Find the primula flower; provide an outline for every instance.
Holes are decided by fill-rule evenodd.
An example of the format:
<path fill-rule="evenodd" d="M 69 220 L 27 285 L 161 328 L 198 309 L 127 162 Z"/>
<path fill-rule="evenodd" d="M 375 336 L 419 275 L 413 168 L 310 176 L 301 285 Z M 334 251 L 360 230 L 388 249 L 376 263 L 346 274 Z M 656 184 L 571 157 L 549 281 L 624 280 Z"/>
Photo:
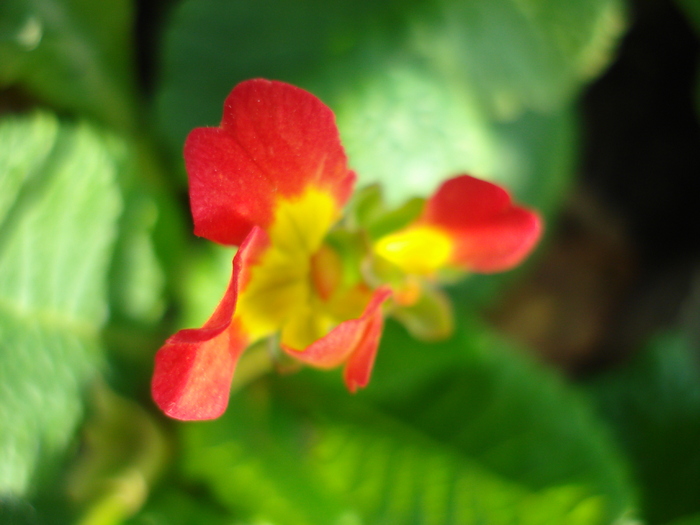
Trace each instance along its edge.
<path fill-rule="evenodd" d="M 375 251 L 382 257 L 396 265 L 408 274 L 433 275 L 439 270 L 450 267 L 480 273 L 490 273 L 507 270 L 519 264 L 532 250 L 541 235 L 541 219 L 533 211 L 514 205 L 508 193 L 497 185 L 466 175 L 461 175 L 445 182 L 427 202 L 419 218 L 411 224 L 401 230 L 382 237 L 375 245 Z"/>
<path fill-rule="evenodd" d="M 196 234 L 224 245 L 238 245 L 229 286 L 215 311 L 202 328 L 181 330 L 170 338 L 157 353 L 152 386 L 153 399 L 166 414 L 177 419 L 193 420 L 217 418 L 227 407 L 232 377 L 239 357 L 248 346 L 270 336 L 279 337 L 280 349 L 297 360 L 318 368 L 332 368 L 344 365 L 344 381 L 351 392 L 368 384 L 384 321 L 383 305 L 394 293 L 396 299 L 388 302 L 400 306 L 402 291 L 388 279 L 378 279 L 363 272 L 365 262 L 379 259 L 408 276 L 430 279 L 441 270 L 452 268 L 489 272 L 511 268 L 526 256 L 538 238 L 541 226 L 536 214 L 513 205 L 507 193 L 495 185 L 464 175 L 446 182 L 426 203 L 420 216 L 408 226 L 372 241 L 361 225 L 344 237 L 352 249 L 337 246 L 337 223 L 354 187 L 355 175 L 348 167 L 332 111 L 312 94 L 285 83 L 257 79 L 240 83 L 227 97 L 220 127 L 193 129 L 186 142 L 184 154 L 190 187 L 190 199 Z"/>
<path fill-rule="evenodd" d="M 324 240 L 351 194 L 356 175 L 349 169 L 331 110 L 313 95 L 291 85 L 257 79 L 238 84 L 227 98 L 220 127 L 194 129 L 186 141 L 184 155 L 190 183 L 190 198 L 196 234 L 221 244 L 240 245 L 234 258 L 231 282 L 216 311 L 201 329 L 182 330 L 169 339 L 157 354 L 152 389 L 154 400 L 167 415 L 180 419 L 206 419 L 218 417 L 226 408 L 234 369 L 243 349 L 256 341 L 279 332 L 282 349 L 297 359 L 324 369 L 345 364 L 345 381 L 350 390 L 367 385 L 383 323 L 381 306 L 390 293 L 385 287 L 371 291 L 362 283 L 343 283 L 337 257 Z"/>

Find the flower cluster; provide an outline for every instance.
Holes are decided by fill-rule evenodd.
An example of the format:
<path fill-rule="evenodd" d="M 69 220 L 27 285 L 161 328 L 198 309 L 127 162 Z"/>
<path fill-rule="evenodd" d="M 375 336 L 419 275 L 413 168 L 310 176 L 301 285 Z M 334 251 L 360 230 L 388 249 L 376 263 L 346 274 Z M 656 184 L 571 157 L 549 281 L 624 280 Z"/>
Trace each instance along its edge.
<path fill-rule="evenodd" d="M 196 234 L 221 244 L 237 246 L 230 283 L 215 312 L 201 328 L 180 330 L 157 352 L 151 392 L 156 403 L 170 417 L 187 420 L 208 419 L 220 416 L 227 406 L 231 382 L 238 359 L 248 346 L 270 336 L 278 337 L 281 350 L 295 359 L 318 368 L 344 367 L 344 380 L 350 392 L 368 385 L 386 314 L 391 314 L 413 326 L 411 319 L 444 310 L 444 303 L 434 293 L 433 284 L 448 272 L 496 272 L 515 266 L 534 248 L 542 226 L 536 213 L 514 205 L 506 191 L 495 185 L 463 174 L 445 182 L 431 198 L 395 212 L 385 211 L 372 189 L 356 196 L 350 218 L 341 213 L 351 197 L 356 176 L 348 167 L 332 111 L 310 93 L 285 83 L 255 79 L 238 84 L 226 99 L 220 127 L 193 129 L 186 142 L 184 153 L 190 186 L 190 199 Z M 413 331 L 428 337 L 447 330 L 418 328 Z"/>

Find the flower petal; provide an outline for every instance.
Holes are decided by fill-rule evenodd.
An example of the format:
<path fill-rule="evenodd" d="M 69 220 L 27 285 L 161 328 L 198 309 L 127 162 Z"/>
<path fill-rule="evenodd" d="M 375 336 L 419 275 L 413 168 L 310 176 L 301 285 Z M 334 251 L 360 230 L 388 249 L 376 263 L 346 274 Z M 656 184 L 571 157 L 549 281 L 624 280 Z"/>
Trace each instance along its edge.
<path fill-rule="evenodd" d="M 237 361 L 248 344 L 248 337 L 232 319 L 236 306 L 238 291 L 244 288 L 249 276 L 248 269 L 267 244 L 267 234 L 258 228 L 254 228 L 239 249 L 233 260 L 233 270 L 231 279 L 225 294 L 214 313 L 202 328 L 181 330 L 166 341 L 156 354 L 154 373 L 151 386 L 152 395 L 155 402 L 168 416 L 183 420 L 199 420 L 216 418 L 224 412 L 228 403 L 231 382 Z"/>
<path fill-rule="evenodd" d="M 255 79 L 238 84 L 226 99 L 221 127 L 215 128 L 197 128 L 191 132 L 186 142 L 184 155 L 190 183 L 190 198 L 196 234 L 223 244 L 239 245 L 254 224 L 267 229 L 273 220 L 275 207 L 279 199 L 292 199 L 300 195 L 310 186 L 333 195 L 340 209 L 350 196 L 356 175 L 347 168 L 347 158 L 342 147 L 332 111 L 313 95 L 297 87 L 280 82 Z"/>
<path fill-rule="evenodd" d="M 382 304 L 392 294 L 388 288 L 383 287 L 376 290 L 359 318 L 342 322 L 327 334 L 302 350 L 294 349 L 283 345 L 283 349 L 287 354 L 312 366 L 326 369 L 335 367 L 347 362 L 344 374 L 346 385 L 352 393 L 359 387 L 365 387 L 369 380 L 383 325 Z"/>
<path fill-rule="evenodd" d="M 490 182 L 467 175 L 460 175 L 444 182 L 438 189 L 434 195 L 430 197 L 426 203 L 421 220 L 433 224 L 438 224 L 449 229 L 458 229 L 467 224 L 472 224 L 487 221 L 512 206 L 511 198 L 503 188 Z"/>
<path fill-rule="evenodd" d="M 390 292 L 387 291 L 384 297 L 378 300 L 378 304 L 373 307 L 372 303 L 366 312 L 365 324 L 365 328 L 361 339 L 345 365 L 344 374 L 344 379 L 346 386 L 350 392 L 355 393 L 357 389 L 366 387 L 369 382 L 380 340 L 383 328 L 384 318 L 381 310 L 379 307 L 384 300 L 389 296 Z"/>
<path fill-rule="evenodd" d="M 152 393 L 154 401 L 168 416 L 182 420 L 204 420 L 219 417 L 227 407 L 231 382 L 237 361 L 247 344 L 247 340 L 230 325 L 214 336 L 211 331 L 199 330 L 184 330 L 171 337 L 156 355 L 156 364 L 152 384 Z"/>
<path fill-rule="evenodd" d="M 513 204 L 507 192 L 497 185 L 466 175 L 447 180 L 427 202 L 424 212 L 418 222 L 438 228 L 448 234 L 452 239 L 454 244 L 451 259 L 452 263 L 471 271 L 486 273 L 507 270 L 519 264 L 533 249 L 540 237 L 542 230 L 542 223 L 540 218 L 535 212 Z"/>
<path fill-rule="evenodd" d="M 508 270 L 520 264 L 535 246 L 540 237 L 542 229 L 541 221 L 538 215 L 528 210 L 517 207 L 513 207 L 493 218 L 489 223 L 470 226 L 454 232 L 455 236 L 455 246 L 453 256 L 454 263 L 472 271 L 482 273 L 490 273 Z"/>
<path fill-rule="evenodd" d="M 375 252 L 380 256 L 398 267 L 407 274 L 424 275 L 431 275 L 446 265 L 451 260 L 454 249 L 454 237 L 440 229 L 427 225 L 413 225 L 395 233 L 391 233 L 379 239 L 374 246 Z"/>

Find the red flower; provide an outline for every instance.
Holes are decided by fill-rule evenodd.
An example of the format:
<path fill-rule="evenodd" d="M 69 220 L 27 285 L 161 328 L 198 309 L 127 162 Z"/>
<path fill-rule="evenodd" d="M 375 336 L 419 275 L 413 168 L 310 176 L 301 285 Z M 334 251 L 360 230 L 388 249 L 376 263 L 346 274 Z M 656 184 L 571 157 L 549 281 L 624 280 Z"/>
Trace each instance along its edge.
<path fill-rule="evenodd" d="M 218 128 L 197 128 L 188 136 L 184 153 L 190 184 L 190 198 L 196 234 L 223 244 L 241 244 L 233 262 L 233 273 L 228 289 L 214 314 L 201 329 L 178 331 L 157 353 L 152 388 L 153 399 L 166 414 L 177 419 L 206 419 L 218 417 L 227 407 L 231 379 L 238 359 L 245 348 L 257 340 L 280 332 L 283 351 L 309 364 L 326 369 L 346 363 L 345 381 L 351 391 L 368 383 L 383 323 L 381 305 L 390 293 L 383 287 L 373 292 L 361 283 L 329 282 L 325 275 L 334 273 L 333 263 L 318 255 L 333 249 L 323 242 L 352 191 L 355 175 L 349 169 L 331 110 L 311 94 L 288 84 L 257 79 L 244 82 L 235 87 L 225 102 L 223 120 Z M 350 307 L 338 308 L 338 303 L 351 298 Z"/>
<path fill-rule="evenodd" d="M 157 353 L 151 393 L 158 406 L 171 417 L 187 420 L 216 418 L 227 406 L 232 377 L 239 357 L 251 343 L 279 333 L 281 350 L 296 359 L 322 369 L 344 365 L 345 384 L 351 392 L 368 385 L 383 325 L 382 305 L 392 294 L 391 287 L 363 275 L 361 259 L 373 258 L 372 252 L 397 272 L 428 279 L 444 267 L 492 273 L 517 265 L 533 248 L 541 232 L 541 222 L 535 213 L 514 205 L 506 192 L 497 186 L 465 175 L 447 181 L 426 204 L 419 218 L 403 230 L 382 237 L 374 243 L 354 242 L 350 257 L 328 237 L 353 189 L 355 174 L 349 170 L 332 111 L 311 94 L 288 84 L 257 79 L 238 84 L 227 98 L 220 127 L 194 129 L 186 141 L 184 155 L 190 183 L 190 199 L 196 234 L 221 244 L 240 245 L 233 261 L 233 272 L 228 288 L 213 315 L 201 328 L 182 330 L 170 338 Z M 395 287 L 398 318 L 409 319 L 411 303 L 430 310 L 444 303 L 423 293 L 418 285 L 406 292 Z M 362 234 L 351 238 L 366 239 Z"/>

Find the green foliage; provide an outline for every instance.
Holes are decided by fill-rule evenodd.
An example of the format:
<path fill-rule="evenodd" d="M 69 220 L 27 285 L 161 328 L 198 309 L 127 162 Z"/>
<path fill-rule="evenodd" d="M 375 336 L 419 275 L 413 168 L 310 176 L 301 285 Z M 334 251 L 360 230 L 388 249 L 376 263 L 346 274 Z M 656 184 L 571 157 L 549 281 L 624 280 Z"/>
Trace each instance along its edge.
<path fill-rule="evenodd" d="M 370 190 L 354 209 L 376 235 L 419 214 L 420 199 L 399 207 L 411 196 L 425 196 L 447 177 L 465 171 L 504 183 L 519 199 L 552 217 L 566 196 L 578 142 L 574 103 L 581 88 L 607 65 L 624 24 L 622 0 L 533 0 L 247 1 L 187 0 L 173 3 L 165 27 L 146 28 L 162 36 L 153 107 L 145 107 L 136 81 L 133 3 L 116 0 L 4 0 L 0 2 L 0 436 L 0 522 L 40 525 L 60 523 L 153 525 L 160 524 L 423 524 L 596 525 L 637 523 L 632 515 L 651 525 L 699 524 L 700 370 L 690 338 L 674 334 L 660 338 L 628 366 L 586 383 L 586 395 L 487 329 L 472 310 L 482 296 L 493 297 L 500 279 L 473 280 L 452 293 L 458 308 L 455 337 L 436 344 L 419 343 L 392 322 L 387 325 L 370 388 L 350 397 L 336 375 L 307 370 L 292 377 L 265 377 L 234 393 L 226 416 L 214 422 L 159 424 L 147 393 L 153 352 L 174 327 L 198 326 L 212 313 L 230 277 L 232 250 L 192 241 L 182 180 L 182 142 L 191 128 L 218 124 L 224 98 L 238 81 L 258 76 L 289 81 L 313 91 L 334 109 L 346 149 L 362 184 L 381 183 L 386 208 Z M 442 294 L 438 291 L 423 303 L 403 313 L 415 334 L 448 333 Z M 271 367 L 262 346 L 248 351 L 236 375 L 241 384 Z M 697 2 L 678 0 L 696 22 Z M 27 114 L 8 113 L 25 105 L 45 109 Z M 350 253 L 354 239 L 334 239 Z M 167 156 L 162 158 L 157 139 L 164 139 Z M 157 481 L 167 460 L 168 476 Z"/>
<path fill-rule="evenodd" d="M 253 519 L 278 523 L 437 523 L 441 524 L 502 523 L 538 524 L 543 523 L 608 524 L 630 507 L 631 498 L 619 461 L 604 433 L 581 400 L 550 373 L 518 355 L 493 336 L 476 328 L 438 345 L 418 343 L 392 324 L 383 341 L 373 386 L 353 399 L 331 387 L 312 386 L 314 371 L 299 378 L 261 382 L 234 396 L 226 415 L 217 421 L 183 426 L 185 473 L 210 487 L 218 500 L 232 511 Z"/>
<path fill-rule="evenodd" d="M 697 1 L 693 0 L 677 0 L 676 2 L 680 8 L 684 11 L 689 21 L 698 32 L 700 32 L 700 5 Z"/>
<path fill-rule="evenodd" d="M 127 521 L 127 525 L 191 525 L 197 523 L 205 523 L 209 525 L 232 525 L 236 522 L 223 510 L 216 507 L 209 501 L 199 495 L 194 496 L 177 486 L 168 484 L 161 488 L 151 499 L 140 514 L 132 519 Z"/>
<path fill-rule="evenodd" d="M 110 277 L 111 290 L 110 296 L 113 316 L 119 316 L 143 324 L 152 324 L 159 321 L 165 307 L 164 300 L 165 276 L 154 241 L 157 223 L 165 213 L 163 209 L 163 198 L 159 204 L 149 188 L 136 188 L 127 193 L 125 209 L 120 227 L 120 237 L 117 243 L 112 275 Z M 173 226 L 179 225 L 179 221 L 173 220 Z"/>
<path fill-rule="evenodd" d="M 580 398 L 554 375 L 523 356 L 517 355 L 518 350 L 485 329 L 481 323 L 462 314 L 459 320 L 460 332 L 451 340 L 432 345 L 420 344 L 392 325 L 387 328 L 384 341 L 386 350 L 376 365 L 377 387 L 365 393 L 393 415 L 411 423 L 432 437 L 468 451 L 493 470 L 536 489 L 571 480 L 619 489 L 624 485 L 624 475 L 603 430 Z M 400 384 L 395 370 L 411 368 L 411 373 L 402 375 Z"/>
<path fill-rule="evenodd" d="M 650 525 L 661 524 L 700 511 L 700 451 L 697 445 L 700 438 L 700 364 L 696 347 L 687 336 L 680 333 L 669 333 L 659 337 L 625 369 L 615 371 L 590 384 L 591 391 L 601 411 L 615 432 L 618 439 L 630 456 L 632 468 L 640 485 L 642 514 Z"/>
<path fill-rule="evenodd" d="M 674 521 L 673 522 L 668 524 L 669 525 L 696 525 L 700 524 L 700 514 L 698 514 L 693 516 Z"/>
<path fill-rule="evenodd" d="M 89 0 L 4 0 L 0 9 L 0 87 L 19 85 L 37 97 L 59 108 L 93 117 L 120 130 L 135 129 L 137 110 L 135 102 L 134 72 L 132 68 L 131 29 L 132 20 L 131 3 L 119 0 L 93 2 Z"/>
<path fill-rule="evenodd" d="M 460 173 L 469 173 L 504 183 L 521 198 L 531 198 L 531 203 L 538 206 L 550 204 L 544 200 L 550 191 L 533 191 L 533 186 L 555 188 L 556 195 L 561 196 L 562 178 L 568 181 L 572 151 L 570 121 L 565 111 L 548 114 L 527 112 L 512 120 L 498 121 L 488 118 L 473 95 L 471 85 L 445 76 L 413 59 L 387 57 L 387 64 L 347 87 L 343 93 L 329 99 L 337 114 L 338 123 L 353 167 L 358 171 L 360 184 L 381 183 L 388 202 L 396 206 L 414 195 L 426 196 L 433 192 L 441 181 Z M 539 150 L 547 147 L 547 156 L 541 156 Z M 542 172 L 553 176 L 541 177 Z"/>
<path fill-rule="evenodd" d="M 236 249 L 212 245 L 196 253 L 195 259 L 183 279 L 183 292 L 186 299 L 180 322 L 181 327 L 201 326 L 208 319 L 215 309 L 225 291 L 231 277 L 232 261 Z"/>
<path fill-rule="evenodd" d="M 527 109 L 551 111 L 566 104 L 584 82 L 598 74 L 610 60 L 617 38 L 624 27 L 623 3 L 615 0 L 570 1 L 544 0 L 475 0 L 467 1 L 441 0 L 438 23 L 421 21 L 415 40 L 418 47 L 425 55 L 455 74 L 463 76 L 469 85 L 475 86 L 480 105 L 502 118 L 509 118 Z"/>
<path fill-rule="evenodd" d="M 161 131 L 176 152 L 192 127 L 218 124 L 223 99 L 237 81 L 257 76 L 290 81 L 319 94 L 335 111 L 352 166 L 358 170 L 360 184 L 382 182 L 387 199 L 395 206 L 410 196 L 426 196 L 444 179 L 464 171 L 502 182 L 535 205 L 548 207 L 553 203 L 545 197 L 561 196 L 562 178 L 569 176 L 572 151 L 567 106 L 580 84 L 607 63 L 612 45 L 622 26 L 619 1 L 603 0 L 568 2 L 516 2 L 512 0 L 424 2 L 322 2 L 313 0 L 291 3 L 273 0 L 255 2 L 183 1 L 174 12 L 165 40 L 163 73 L 157 99 Z"/>
<path fill-rule="evenodd" d="M 99 330 L 107 316 L 106 277 L 121 204 L 115 181 L 124 150 L 118 142 L 86 124 L 68 125 L 47 114 L 39 113 L 27 117 L 5 118 L 0 125 L 0 164 L 2 201 L 0 205 L 0 370 L 0 494 L 23 495 L 30 490 L 32 482 L 62 454 L 83 414 L 84 386 L 94 375 L 102 357 L 99 341 Z"/>

